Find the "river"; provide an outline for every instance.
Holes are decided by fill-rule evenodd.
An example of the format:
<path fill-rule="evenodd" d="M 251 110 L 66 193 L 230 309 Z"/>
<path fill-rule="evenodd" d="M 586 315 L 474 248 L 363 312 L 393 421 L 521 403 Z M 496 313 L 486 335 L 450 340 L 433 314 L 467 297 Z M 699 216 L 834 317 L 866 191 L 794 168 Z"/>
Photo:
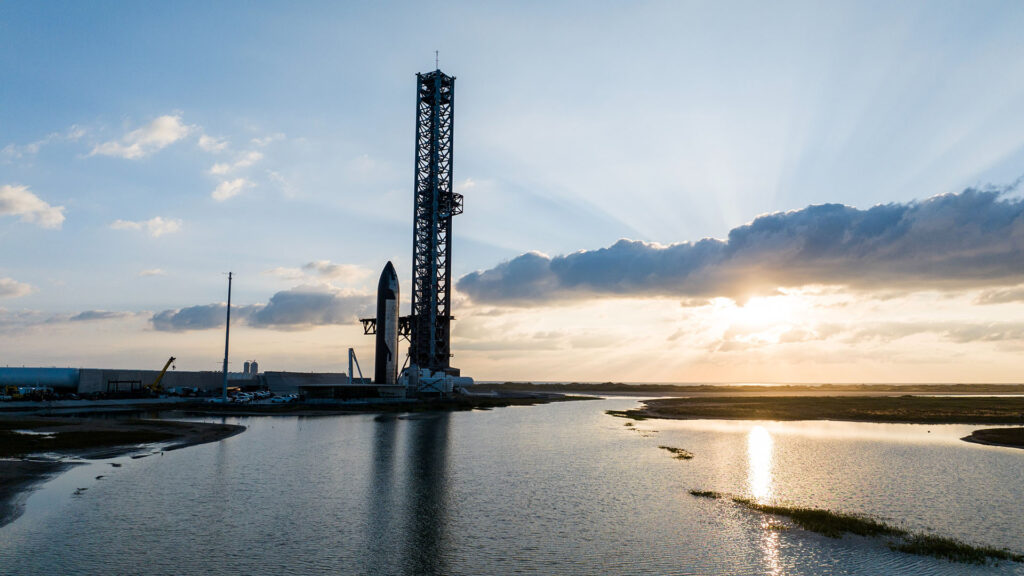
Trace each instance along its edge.
<path fill-rule="evenodd" d="M 222 441 L 138 458 L 121 457 L 78 466 L 39 487 L 26 501 L 25 514 L 0 530 L 0 574 L 739 574 L 1024 574 L 1023 564 L 972 566 L 892 551 L 882 540 L 849 536 L 832 540 L 724 501 L 692 497 L 689 489 L 714 490 L 758 499 L 868 514 L 906 528 L 1024 552 L 1024 451 L 964 443 L 958 439 L 976 427 L 819 422 L 643 421 L 631 426 L 603 411 L 636 407 L 637 398 L 610 399 L 466 412 L 390 416 L 261 417 L 209 419 L 248 426 L 247 432 Z M 695 454 L 693 460 L 676 460 L 659 445 L 681 447 Z"/>

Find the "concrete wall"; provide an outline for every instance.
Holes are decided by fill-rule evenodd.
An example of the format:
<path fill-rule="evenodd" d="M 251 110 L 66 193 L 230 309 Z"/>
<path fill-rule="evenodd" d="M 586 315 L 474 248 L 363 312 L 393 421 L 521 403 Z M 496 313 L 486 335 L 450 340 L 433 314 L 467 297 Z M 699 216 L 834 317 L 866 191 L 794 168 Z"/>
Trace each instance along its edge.
<path fill-rule="evenodd" d="M 160 370 L 89 369 L 81 369 L 79 379 L 79 393 L 83 394 L 113 391 L 117 386 L 119 391 L 129 391 L 133 388 L 138 389 L 140 384 L 130 382 L 140 382 L 143 387 L 152 384 L 159 374 Z M 221 372 L 206 371 L 202 372 L 176 371 L 167 371 L 160 385 L 165 389 L 176 387 L 194 387 L 206 390 L 221 390 L 223 376 Z"/>

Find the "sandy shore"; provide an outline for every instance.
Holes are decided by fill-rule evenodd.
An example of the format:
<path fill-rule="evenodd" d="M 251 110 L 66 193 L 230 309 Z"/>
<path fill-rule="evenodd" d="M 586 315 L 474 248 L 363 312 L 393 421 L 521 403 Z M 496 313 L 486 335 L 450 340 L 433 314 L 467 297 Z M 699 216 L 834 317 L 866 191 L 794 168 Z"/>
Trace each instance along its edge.
<path fill-rule="evenodd" d="M 33 486 L 73 466 L 65 458 L 108 458 L 137 451 L 143 446 L 156 442 L 167 443 L 166 451 L 223 439 L 245 431 L 245 426 L 156 420 L 18 417 L 4 416 L 0 418 L 0 432 L 5 432 L 3 449 L 7 457 L 0 460 L 0 527 L 12 521 L 21 513 L 25 499 Z M 43 440 L 41 436 L 33 435 L 11 434 L 13 430 L 27 430 L 38 433 L 52 433 L 52 439 Z M 30 455 L 41 451 L 33 448 L 42 442 L 51 443 L 56 447 L 45 450 L 46 457 Z M 24 450 L 26 454 L 15 454 Z"/>

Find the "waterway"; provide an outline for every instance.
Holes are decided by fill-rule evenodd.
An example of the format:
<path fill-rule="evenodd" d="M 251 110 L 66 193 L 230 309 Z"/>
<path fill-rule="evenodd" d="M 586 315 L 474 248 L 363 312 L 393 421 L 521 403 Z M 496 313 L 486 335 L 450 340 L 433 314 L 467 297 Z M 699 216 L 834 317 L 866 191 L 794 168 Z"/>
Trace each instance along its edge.
<path fill-rule="evenodd" d="M 637 398 L 613 399 L 467 412 L 396 416 L 260 417 L 216 419 L 248 426 L 246 433 L 218 442 L 140 458 L 121 457 L 78 466 L 38 488 L 26 501 L 25 514 L 0 530 L 0 574 L 698 574 L 1024 574 L 1024 564 L 972 566 L 892 551 L 881 540 L 848 536 L 835 540 L 799 529 L 780 529 L 780 522 L 721 500 L 694 498 L 689 489 L 713 490 L 760 499 L 873 515 L 900 526 L 1024 552 L 1024 451 L 960 442 L 974 427 L 813 422 L 643 421 L 631 426 L 603 411 L 636 407 Z M 693 460 L 676 460 L 659 445 L 681 447 L 695 454 Z"/>

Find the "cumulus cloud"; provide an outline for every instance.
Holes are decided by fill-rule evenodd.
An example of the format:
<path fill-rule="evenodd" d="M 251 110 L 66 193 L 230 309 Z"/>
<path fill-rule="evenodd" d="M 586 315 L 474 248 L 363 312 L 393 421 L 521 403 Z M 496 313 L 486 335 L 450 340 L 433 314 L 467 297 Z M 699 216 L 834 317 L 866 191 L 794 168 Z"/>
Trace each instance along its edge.
<path fill-rule="evenodd" d="M 158 276 L 165 276 L 166 272 L 162 269 L 158 268 L 151 269 L 146 269 L 139 272 L 139 276 L 143 277 Z"/>
<path fill-rule="evenodd" d="M 356 322 L 359 316 L 369 313 L 372 302 L 372 296 L 364 294 L 348 294 L 314 288 L 301 287 L 295 289 L 279 292 L 272 296 L 267 305 L 254 312 L 250 321 L 251 325 L 259 327 L 290 327 L 341 324 L 350 324 Z"/>
<path fill-rule="evenodd" d="M 18 216 L 22 222 L 33 223 L 44 228 L 60 228 L 65 219 L 63 206 L 52 206 L 38 197 L 25 186 L 3 185 L 0 189 L 0 216 L 7 215 Z"/>
<path fill-rule="evenodd" d="M 33 292 L 34 288 L 28 284 L 16 281 L 10 278 L 0 278 L 0 298 L 15 298 L 27 295 Z"/>
<path fill-rule="evenodd" d="M 234 163 L 219 163 L 215 164 L 210 168 L 209 172 L 214 175 L 224 175 L 234 171 L 252 166 L 263 159 L 263 154 L 258 151 L 249 151 L 242 153 Z"/>
<path fill-rule="evenodd" d="M 131 221 L 119 219 L 110 224 L 110 228 L 117 230 L 144 230 L 151 236 L 155 238 L 163 235 L 176 232 L 180 230 L 182 223 L 181 219 L 166 219 L 159 216 L 143 221 Z"/>
<path fill-rule="evenodd" d="M 183 124 L 181 115 L 165 115 L 157 118 L 148 124 L 130 132 L 118 141 L 111 141 L 95 145 L 89 156 L 98 155 L 111 156 L 129 159 L 137 159 L 158 151 L 184 138 L 192 131 L 193 127 Z"/>
<path fill-rule="evenodd" d="M 201 149 L 207 152 L 216 154 L 222 152 L 227 149 L 228 143 L 225 139 L 212 137 L 203 133 L 199 138 L 198 145 Z"/>
<path fill-rule="evenodd" d="M 354 324 L 360 316 L 370 313 L 373 296 L 356 293 L 350 294 L 314 287 L 300 287 L 275 293 L 266 304 L 243 306 L 232 306 L 232 322 L 238 321 L 259 328 L 297 329 L 325 325 Z M 222 303 L 187 307 L 176 310 L 166 310 L 154 315 L 151 320 L 154 328 L 161 331 L 176 331 L 199 330 L 223 327 L 226 319 L 226 305 Z"/>
<path fill-rule="evenodd" d="M 210 195 L 215 200 L 221 202 L 236 196 L 242 192 L 245 188 L 250 186 L 251 182 L 244 178 L 240 178 L 232 180 L 221 182 Z"/>
<path fill-rule="evenodd" d="M 996 284 L 1017 284 L 1024 280 L 1024 200 L 1007 198 L 1001 191 L 968 189 L 960 193 L 937 196 L 924 201 L 881 205 L 865 210 L 838 204 L 817 205 L 794 211 L 765 215 L 730 231 L 726 239 L 708 239 L 665 246 L 625 239 L 605 248 L 552 257 L 536 252 L 527 253 L 490 269 L 465 275 L 457 283 L 458 289 L 479 303 L 523 304 L 583 296 L 654 295 L 693 298 L 729 297 L 741 301 L 751 296 L 777 293 L 779 288 L 812 285 L 839 285 L 868 290 L 902 290 L 987 287 Z"/>

